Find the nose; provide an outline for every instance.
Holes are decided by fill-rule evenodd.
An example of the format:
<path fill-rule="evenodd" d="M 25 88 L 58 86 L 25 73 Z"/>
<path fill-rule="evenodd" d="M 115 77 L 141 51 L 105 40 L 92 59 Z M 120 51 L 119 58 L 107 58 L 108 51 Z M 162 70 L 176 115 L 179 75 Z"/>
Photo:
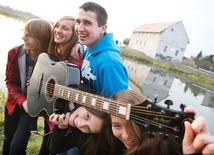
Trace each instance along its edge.
<path fill-rule="evenodd" d="M 23 41 L 24 40 L 28 39 L 27 38 L 25 34 L 22 36 Z"/>
<path fill-rule="evenodd" d="M 124 139 L 128 139 L 130 135 L 130 131 L 124 129 L 122 135 L 123 140 Z"/>
<path fill-rule="evenodd" d="M 59 27 L 55 27 L 54 30 L 56 32 L 60 32 L 61 28 L 60 25 Z"/>
<path fill-rule="evenodd" d="M 85 29 L 83 24 L 81 22 L 79 25 L 78 23 L 77 30 L 80 31 L 84 31 Z"/>
<path fill-rule="evenodd" d="M 77 123 L 76 121 L 76 125 L 80 130 L 85 131 L 87 128 L 87 121 L 86 120 L 82 118 L 78 118 Z"/>

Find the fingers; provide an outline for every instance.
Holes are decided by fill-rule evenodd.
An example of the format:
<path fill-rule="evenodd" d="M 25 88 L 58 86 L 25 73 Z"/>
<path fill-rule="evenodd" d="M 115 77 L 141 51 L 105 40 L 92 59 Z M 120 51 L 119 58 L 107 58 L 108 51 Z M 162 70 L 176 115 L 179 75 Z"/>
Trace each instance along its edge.
<path fill-rule="evenodd" d="M 185 127 L 185 131 L 184 138 L 182 143 L 183 147 L 183 153 L 185 154 L 189 154 L 193 153 L 200 152 L 204 154 L 214 154 L 214 136 L 210 135 L 208 128 L 208 126 L 205 118 L 201 116 L 199 116 L 197 112 L 194 108 L 190 107 L 186 107 L 185 110 L 185 112 L 194 112 L 195 114 L 195 119 L 192 123 L 185 121 L 187 122 L 184 122 Z"/>
<path fill-rule="evenodd" d="M 49 121 L 57 125 L 58 125 L 59 128 L 67 128 L 69 125 L 68 121 L 71 114 L 70 113 L 69 111 L 68 113 L 64 114 L 57 114 L 53 113 L 53 114 L 49 116 Z"/>
<path fill-rule="evenodd" d="M 195 135 L 203 133 L 208 134 L 209 134 L 208 127 L 207 123 L 204 117 L 200 116 L 199 116 L 193 121 L 191 126 L 195 134 Z"/>
<path fill-rule="evenodd" d="M 182 143 L 183 149 L 183 153 L 186 154 L 190 154 L 195 152 L 195 150 L 192 146 L 192 144 L 194 140 L 195 137 L 194 132 L 191 127 L 191 123 L 187 121 L 185 123 L 184 121 L 185 131 L 184 137 Z"/>
<path fill-rule="evenodd" d="M 196 119 L 199 115 L 195 108 L 194 108 L 190 106 L 187 107 L 183 110 L 188 113 L 195 113 L 195 117 Z"/>
<path fill-rule="evenodd" d="M 209 155 L 214 154 L 214 143 L 212 143 L 207 145 L 203 148 L 202 153 L 204 155 Z"/>
<path fill-rule="evenodd" d="M 79 61 L 81 56 L 83 52 L 82 50 L 82 46 L 78 43 L 72 48 L 71 52 L 71 56 L 75 59 Z"/>
<path fill-rule="evenodd" d="M 26 113 L 30 112 L 28 110 L 27 104 L 27 100 L 25 100 L 22 104 L 22 106 Z"/>
<path fill-rule="evenodd" d="M 214 145 L 214 136 L 212 136 L 208 134 L 198 134 L 195 138 L 193 144 L 193 148 L 198 151 L 201 152 L 206 152 L 207 155 L 209 151 L 209 154 L 214 151 L 214 147 L 212 148 L 210 147 Z"/>

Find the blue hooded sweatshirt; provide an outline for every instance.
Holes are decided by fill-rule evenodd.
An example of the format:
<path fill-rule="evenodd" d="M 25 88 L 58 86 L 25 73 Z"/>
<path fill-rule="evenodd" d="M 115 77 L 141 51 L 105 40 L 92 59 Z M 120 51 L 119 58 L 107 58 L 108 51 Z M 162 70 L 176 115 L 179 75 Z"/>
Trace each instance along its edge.
<path fill-rule="evenodd" d="M 103 38 L 100 39 L 94 46 L 91 50 L 87 49 L 84 52 L 85 57 L 83 62 L 82 69 L 82 77 L 84 82 L 92 86 L 95 88 L 98 95 L 103 95 L 106 97 L 110 97 L 112 94 L 117 92 L 121 90 L 128 89 L 128 73 L 126 69 L 120 56 L 120 50 L 118 46 L 116 44 L 113 38 L 113 34 L 111 33 L 106 33 Z"/>

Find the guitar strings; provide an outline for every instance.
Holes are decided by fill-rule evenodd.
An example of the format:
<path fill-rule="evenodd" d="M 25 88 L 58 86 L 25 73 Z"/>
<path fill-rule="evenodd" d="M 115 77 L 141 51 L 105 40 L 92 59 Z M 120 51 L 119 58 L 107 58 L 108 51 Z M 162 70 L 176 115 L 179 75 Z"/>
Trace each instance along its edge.
<path fill-rule="evenodd" d="M 120 117 L 125 119 L 127 117 L 126 116 L 119 113 L 118 111 L 120 106 L 125 107 L 127 108 L 128 104 L 124 103 L 120 103 L 120 102 L 103 97 L 93 94 L 72 88 L 57 84 L 57 87 L 55 87 L 56 84 L 44 82 L 43 81 L 39 84 L 41 84 L 41 91 L 48 95 L 50 98 L 54 96 L 57 97 L 74 102 L 76 101 L 75 96 L 76 94 L 80 95 L 78 99 L 78 102 L 81 98 L 83 101 L 83 96 L 86 96 L 85 101 L 80 103 L 82 105 L 101 111 L 106 112 L 112 115 Z M 147 116 L 154 117 L 152 116 L 163 118 L 167 118 L 176 120 L 176 118 L 171 116 L 164 115 L 160 112 L 157 112 L 149 110 L 148 107 L 142 106 L 137 106 L 131 105 L 131 110 L 130 117 L 132 121 L 140 123 L 145 124 L 148 122 L 151 124 L 155 124 L 156 126 L 160 126 L 167 128 L 175 130 L 175 128 L 159 122 L 157 122 L 151 119 L 152 118 L 148 119 L 146 117 Z M 101 105 L 105 102 L 110 104 L 108 104 L 108 109 L 103 109 L 103 105 Z M 92 99 L 94 99 L 96 103 L 95 102 L 95 106 L 91 105 Z M 60 88 L 65 91 L 59 91 Z M 59 95 L 57 92 L 58 90 L 60 93 Z M 144 117 L 140 116 L 144 114 Z M 72 94 L 68 94 L 68 92 L 70 93 Z"/>

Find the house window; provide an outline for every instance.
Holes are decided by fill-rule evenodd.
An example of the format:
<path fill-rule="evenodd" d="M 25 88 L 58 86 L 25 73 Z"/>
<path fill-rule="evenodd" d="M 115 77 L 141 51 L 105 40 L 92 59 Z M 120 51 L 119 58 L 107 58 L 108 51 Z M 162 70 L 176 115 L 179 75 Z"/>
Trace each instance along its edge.
<path fill-rule="evenodd" d="M 142 39 L 140 42 L 140 46 L 142 43 Z"/>
<path fill-rule="evenodd" d="M 167 46 L 164 47 L 164 52 L 168 51 L 167 50 Z"/>
<path fill-rule="evenodd" d="M 176 55 L 177 57 L 179 50 L 176 50 L 175 56 Z"/>
<path fill-rule="evenodd" d="M 156 33 L 155 38 L 159 37 L 158 36 L 158 33 Z"/>
<path fill-rule="evenodd" d="M 144 47 L 146 44 L 146 40 L 144 43 Z"/>

